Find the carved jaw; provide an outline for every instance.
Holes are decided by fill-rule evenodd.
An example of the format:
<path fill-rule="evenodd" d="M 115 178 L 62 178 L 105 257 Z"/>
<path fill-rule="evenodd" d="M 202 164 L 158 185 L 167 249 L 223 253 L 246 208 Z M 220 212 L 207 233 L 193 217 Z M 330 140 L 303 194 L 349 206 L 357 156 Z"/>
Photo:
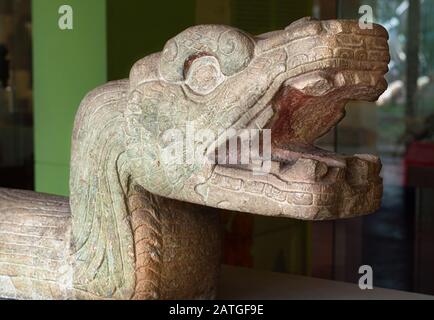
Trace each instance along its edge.
<path fill-rule="evenodd" d="M 381 162 L 378 157 L 371 155 L 358 155 L 348 156 L 335 154 L 315 147 L 314 142 L 331 129 L 345 116 L 345 104 L 350 100 L 374 101 L 383 93 L 387 86 L 384 76 L 388 69 L 389 56 L 387 50 L 387 38 L 382 27 L 376 26 L 362 36 L 352 33 L 348 45 L 353 51 L 353 55 L 341 48 L 335 49 L 333 57 L 312 62 L 310 66 L 312 71 L 299 73 L 294 76 L 294 69 L 290 69 L 275 81 L 281 83 L 280 88 L 262 109 L 244 123 L 246 128 L 271 129 L 272 157 L 271 172 L 264 176 L 255 175 L 248 166 L 233 166 L 217 165 L 209 168 L 208 178 L 200 182 L 194 179 L 196 193 L 206 205 L 225 209 L 264 215 L 281 216 L 307 220 L 321 220 L 352 217 L 371 213 L 377 210 L 381 204 L 382 191 Z M 356 44 L 364 47 L 366 51 L 364 58 L 355 56 Z M 342 22 L 344 27 L 350 28 L 354 32 L 355 22 Z M 324 22 L 326 26 L 330 28 L 330 22 Z"/>
<path fill-rule="evenodd" d="M 313 145 L 314 141 L 337 123 L 343 116 L 349 90 L 336 90 L 325 97 L 309 96 L 291 87 L 283 87 L 273 99 L 271 118 L 263 128 L 271 128 L 272 158 L 270 174 L 264 175 L 255 175 L 249 166 L 219 165 L 207 168 L 211 173 L 208 178 L 201 182 L 195 182 L 196 196 L 200 194 L 201 200 L 208 206 L 257 214 L 288 217 L 306 220 L 319 220 L 345 218 L 372 213 L 380 207 L 382 194 L 381 162 L 378 157 L 371 155 L 363 155 L 345 156 L 319 149 Z M 299 106 L 314 116 L 311 123 L 306 120 L 301 128 L 295 130 L 298 119 L 294 112 L 290 117 L 289 112 Z M 284 126 L 292 121 L 296 121 L 291 130 Z M 323 123 L 316 129 L 317 122 Z"/>

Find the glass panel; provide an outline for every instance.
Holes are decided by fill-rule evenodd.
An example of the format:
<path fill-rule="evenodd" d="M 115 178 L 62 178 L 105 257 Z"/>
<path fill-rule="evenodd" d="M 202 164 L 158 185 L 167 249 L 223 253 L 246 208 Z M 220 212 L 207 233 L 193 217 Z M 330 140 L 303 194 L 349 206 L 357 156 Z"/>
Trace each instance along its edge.
<path fill-rule="evenodd" d="M 337 151 L 343 153 L 374 153 L 380 155 L 383 162 L 384 192 L 382 209 L 373 215 L 359 219 L 363 229 L 360 234 L 361 248 L 361 263 L 371 265 L 374 271 L 374 282 L 376 286 L 434 294 L 434 279 L 427 270 L 433 270 L 434 266 L 432 257 L 434 241 L 433 228 L 433 204 L 431 200 L 434 196 L 434 84 L 432 80 L 434 65 L 434 33 L 432 15 L 434 11 L 434 0 L 414 1 L 401 0 L 339 1 L 339 18 L 360 18 L 358 10 L 360 5 L 371 5 L 374 15 L 374 21 L 386 27 L 390 35 L 389 41 L 391 56 L 390 71 L 387 76 L 389 87 L 377 103 L 356 102 L 349 104 L 347 116 L 337 129 Z M 347 267 L 353 268 L 352 273 L 357 273 L 358 266 L 355 264 Z M 352 241 L 353 235 L 347 234 L 347 241 Z"/>

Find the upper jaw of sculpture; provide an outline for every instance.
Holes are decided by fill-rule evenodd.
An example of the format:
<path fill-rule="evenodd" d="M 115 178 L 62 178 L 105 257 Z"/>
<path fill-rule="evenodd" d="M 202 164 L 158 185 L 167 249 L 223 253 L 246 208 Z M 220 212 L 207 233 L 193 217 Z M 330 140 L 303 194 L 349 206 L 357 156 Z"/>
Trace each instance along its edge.
<path fill-rule="evenodd" d="M 320 137 L 326 133 L 344 117 L 346 103 L 350 100 L 375 101 L 388 88 L 384 76 L 387 72 L 390 59 L 387 42 L 388 36 L 387 32 L 383 27 L 374 24 L 372 29 L 361 30 L 357 21 L 344 20 L 319 21 L 309 18 L 304 18 L 295 22 L 285 29 L 256 37 L 256 50 L 257 54 L 271 60 L 278 60 L 279 50 L 284 49 L 286 54 L 285 70 L 275 78 L 269 89 L 271 94 L 266 95 L 251 109 L 260 109 L 242 125 L 248 127 L 272 129 L 273 144 L 276 148 L 291 149 L 291 146 L 310 146 Z"/>

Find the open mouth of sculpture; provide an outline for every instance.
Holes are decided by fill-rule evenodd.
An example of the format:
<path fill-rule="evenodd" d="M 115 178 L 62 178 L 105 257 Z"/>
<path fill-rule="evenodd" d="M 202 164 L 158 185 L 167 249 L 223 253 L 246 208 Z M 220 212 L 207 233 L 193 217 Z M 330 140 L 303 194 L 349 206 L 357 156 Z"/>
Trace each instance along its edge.
<path fill-rule="evenodd" d="M 246 164 L 229 165 L 222 164 L 216 165 L 209 183 L 220 191 L 214 195 L 225 195 L 223 191 L 236 192 L 240 199 L 245 198 L 245 207 L 239 211 L 263 214 L 267 214 L 262 205 L 257 205 L 259 209 L 251 206 L 250 202 L 262 201 L 271 215 L 291 216 L 300 219 L 332 219 L 370 213 L 378 209 L 382 196 L 381 162 L 378 157 L 371 155 L 341 155 L 315 147 L 314 142 L 333 128 L 345 116 L 345 105 L 350 100 L 375 101 L 387 86 L 384 77 L 384 72 L 337 72 L 331 80 L 315 74 L 315 81 L 303 89 L 299 89 L 296 79 L 289 80 L 284 83 L 266 107 L 250 120 L 246 127 L 258 129 L 262 136 L 264 129 L 269 129 L 271 136 L 271 149 L 269 161 L 269 171 L 258 175 L 258 165 L 264 167 L 264 151 L 265 145 L 260 137 L 259 154 L 262 160 Z M 225 208 L 225 201 L 217 198 L 215 205 Z M 243 150 L 239 149 L 237 154 L 240 160 Z M 228 204 L 227 209 L 233 209 Z M 321 91 L 321 95 L 314 95 Z"/>
<path fill-rule="evenodd" d="M 301 89 L 297 89 L 297 79 L 293 79 L 284 83 L 268 105 L 266 109 L 258 114 L 250 123 L 249 128 L 254 122 L 254 127 L 271 130 L 271 149 L 272 160 L 285 163 L 293 163 L 303 156 L 325 162 L 328 166 L 344 166 L 343 157 L 328 151 L 322 150 L 314 146 L 315 141 L 327 133 L 345 117 L 345 107 L 348 101 L 353 100 L 375 101 L 387 87 L 383 72 L 373 72 L 361 71 L 351 72 L 347 71 L 334 74 L 331 79 L 319 74 L 312 75 L 312 84 Z"/>
<path fill-rule="evenodd" d="M 270 155 L 274 170 L 277 166 L 286 168 L 302 158 L 308 158 L 323 162 L 330 167 L 345 167 L 348 156 L 340 155 L 330 151 L 323 150 L 314 146 L 315 141 L 327 133 L 341 121 L 345 115 L 345 105 L 351 100 L 375 101 L 387 87 L 387 83 L 384 77 L 384 72 L 352 71 L 342 71 L 326 77 L 319 72 L 315 72 L 310 75 L 312 80 L 310 84 L 300 89 L 296 79 L 291 79 L 284 82 L 265 108 L 252 117 L 247 124 L 247 128 L 256 130 L 259 134 L 259 152 L 260 158 L 264 158 L 264 140 L 262 135 L 264 130 L 269 130 L 271 137 L 270 145 L 271 149 Z M 242 149 L 238 140 L 237 163 L 241 164 L 242 154 L 247 149 Z M 244 164 L 237 167 L 243 170 L 252 170 Z M 230 153 L 229 147 L 227 153 Z"/>

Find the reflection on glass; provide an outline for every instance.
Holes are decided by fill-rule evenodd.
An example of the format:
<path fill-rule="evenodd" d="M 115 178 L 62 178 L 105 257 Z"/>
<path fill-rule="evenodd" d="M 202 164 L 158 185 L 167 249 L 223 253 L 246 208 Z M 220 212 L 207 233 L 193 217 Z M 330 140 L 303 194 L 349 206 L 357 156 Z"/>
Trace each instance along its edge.
<path fill-rule="evenodd" d="M 389 43 L 391 56 L 390 71 L 387 76 L 389 87 L 376 103 L 352 103 L 347 107 L 348 115 L 337 130 L 337 151 L 344 153 L 359 153 L 370 152 L 379 154 L 383 161 L 384 193 L 382 210 L 374 215 L 360 219 L 362 225 L 361 240 L 361 263 L 372 265 L 377 286 L 434 294 L 434 278 L 421 270 L 434 269 L 432 256 L 434 252 L 433 221 L 433 202 L 428 200 L 434 198 L 434 85 L 433 81 L 434 61 L 434 0 L 373 0 L 355 1 L 339 1 L 339 18 L 359 18 L 358 9 L 361 4 L 369 5 L 373 8 L 374 22 L 382 24 L 388 30 L 390 37 Z M 347 241 L 352 242 L 354 237 L 349 234 Z"/>

